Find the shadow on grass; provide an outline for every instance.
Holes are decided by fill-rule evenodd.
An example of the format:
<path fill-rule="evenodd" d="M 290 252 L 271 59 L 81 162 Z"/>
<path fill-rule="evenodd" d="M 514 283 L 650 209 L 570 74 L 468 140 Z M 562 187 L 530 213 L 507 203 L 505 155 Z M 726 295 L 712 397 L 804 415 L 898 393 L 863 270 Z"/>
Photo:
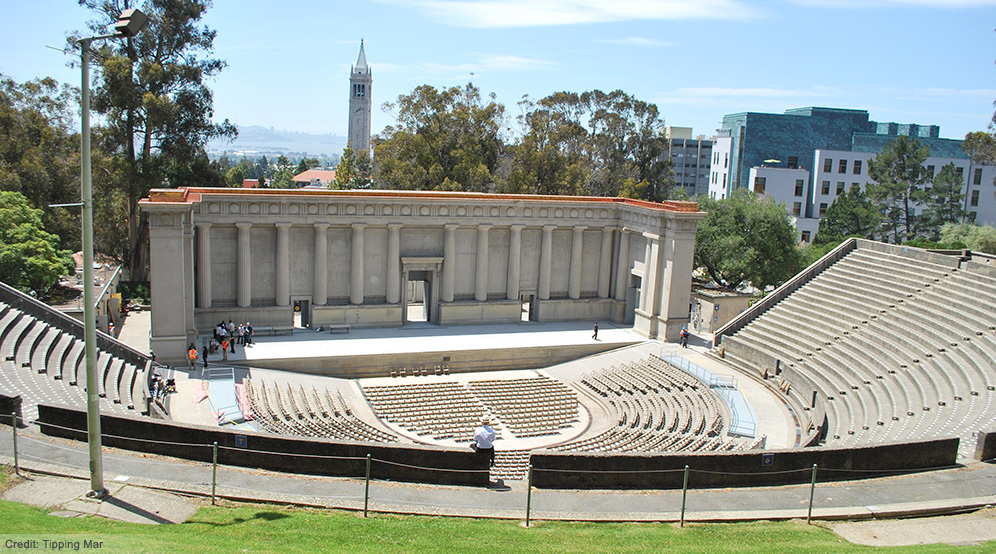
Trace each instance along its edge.
<path fill-rule="evenodd" d="M 234 517 L 226 521 L 210 521 L 195 517 L 188 520 L 186 523 L 206 525 L 217 527 L 222 527 L 242 524 L 253 520 L 276 521 L 291 517 L 287 514 L 269 511 L 256 512 L 251 518 L 239 517 Z"/>

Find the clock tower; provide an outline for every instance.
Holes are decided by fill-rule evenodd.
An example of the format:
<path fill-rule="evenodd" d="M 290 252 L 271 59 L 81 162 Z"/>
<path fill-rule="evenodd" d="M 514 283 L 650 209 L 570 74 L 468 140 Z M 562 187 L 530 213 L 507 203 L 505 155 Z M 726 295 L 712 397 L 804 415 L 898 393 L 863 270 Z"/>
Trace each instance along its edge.
<path fill-rule="evenodd" d="M 349 142 L 355 154 L 365 151 L 367 156 L 371 156 L 370 147 L 372 104 L 372 72 L 367 63 L 362 39 L 360 49 L 356 64 L 350 68 L 350 91 L 348 137 Z"/>

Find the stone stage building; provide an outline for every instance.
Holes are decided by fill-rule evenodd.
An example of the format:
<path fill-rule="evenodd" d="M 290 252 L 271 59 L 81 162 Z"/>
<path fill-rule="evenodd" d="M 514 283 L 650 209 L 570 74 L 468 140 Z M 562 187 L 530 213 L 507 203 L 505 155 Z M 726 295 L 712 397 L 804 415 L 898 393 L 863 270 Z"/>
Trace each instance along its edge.
<path fill-rule="evenodd" d="M 673 340 L 689 319 L 689 301 L 697 221 L 706 216 L 693 201 L 656 203 L 620 198 L 608 198 L 385 191 L 278 190 L 195 188 L 153 190 L 140 204 L 150 220 L 152 315 L 151 346 L 161 362 L 183 361 L 187 344 L 210 331 L 220 321 L 252 322 L 256 329 L 278 331 L 304 326 L 401 327 L 408 322 L 410 303 L 422 303 L 424 320 L 436 326 L 520 322 L 525 312 L 531 321 L 601 320 L 630 325 L 643 336 Z"/>

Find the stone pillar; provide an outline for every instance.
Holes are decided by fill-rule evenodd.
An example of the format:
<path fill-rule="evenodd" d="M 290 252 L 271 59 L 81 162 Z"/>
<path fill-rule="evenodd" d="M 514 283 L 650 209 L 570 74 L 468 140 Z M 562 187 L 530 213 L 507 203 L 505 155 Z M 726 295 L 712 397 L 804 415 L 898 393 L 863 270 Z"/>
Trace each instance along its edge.
<path fill-rule="evenodd" d="M 455 284 L 456 244 L 456 240 L 455 235 L 458 225 L 454 224 L 446 224 L 444 227 L 444 258 L 443 262 L 441 302 L 453 302 L 454 298 Z"/>
<path fill-rule="evenodd" d="M 210 222 L 202 222 L 196 224 L 198 252 L 197 257 L 197 308 L 210 308 L 212 301 L 211 276 Z"/>
<path fill-rule="evenodd" d="M 491 225 L 483 224 L 478 226 L 476 261 L 475 286 L 475 301 L 487 301 L 489 273 L 488 275 L 489 247 L 489 232 Z"/>
<path fill-rule="evenodd" d="M 329 223 L 314 223 L 315 232 L 314 247 L 314 272 L 312 301 L 314 305 L 326 305 L 328 294 L 328 255 L 327 242 Z"/>
<path fill-rule="evenodd" d="M 388 231 L 387 265 L 386 286 L 386 301 L 391 304 L 396 304 L 400 302 L 401 290 L 400 234 L 401 224 L 388 224 Z"/>
<path fill-rule="evenodd" d="M 645 239 L 644 274 L 641 283 L 641 292 L 639 305 L 639 309 L 643 311 L 648 311 L 651 304 L 648 301 L 649 294 L 652 289 L 651 278 L 653 263 L 651 259 L 652 253 L 652 243 L 657 240 L 657 236 L 643 233 Z"/>
<path fill-rule="evenodd" d="M 510 234 L 506 297 L 509 300 L 518 300 L 520 296 L 519 292 L 521 264 L 521 238 L 524 225 L 512 225 L 510 228 Z"/>
<path fill-rule="evenodd" d="M 572 299 L 578 299 L 580 296 L 582 277 L 583 235 L 586 226 L 576 226 L 573 228 L 572 245 L 570 263 L 568 289 L 568 297 Z"/>
<path fill-rule="evenodd" d="M 613 240 L 613 228 L 607 227 L 602 229 L 602 239 L 600 252 L 598 276 L 598 286 L 597 293 L 599 298 L 609 298 L 611 279 L 612 246 Z"/>
<path fill-rule="evenodd" d="M 350 302 L 354 305 L 359 305 L 363 303 L 364 295 L 364 234 L 365 224 L 352 224 L 352 231 L 351 258 L 351 273 Z"/>
<path fill-rule="evenodd" d="M 682 326 L 687 326 L 689 322 L 690 293 L 694 260 L 694 249 L 697 221 L 688 219 L 668 218 L 667 225 L 662 241 L 660 291 L 659 308 L 656 310 L 661 324 L 658 328 L 657 337 L 671 341 L 677 340 Z"/>
<path fill-rule="evenodd" d="M 550 298 L 552 258 L 553 231 L 557 227 L 553 225 L 548 225 L 543 227 L 543 232 L 541 246 L 539 275 L 539 279 L 537 295 L 539 300 L 547 300 Z"/>
<path fill-rule="evenodd" d="M 623 228 L 620 234 L 620 245 L 616 276 L 615 299 L 621 301 L 625 301 L 629 284 L 630 269 L 630 264 L 629 260 L 630 254 L 630 241 L 632 233 L 630 230 Z"/>
<path fill-rule="evenodd" d="M 289 233 L 290 223 L 276 223 L 277 234 L 276 235 L 276 277 L 275 281 L 276 297 L 275 304 L 278 306 L 286 306 L 290 304 L 290 282 L 289 243 Z"/>
<path fill-rule="evenodd" d="M 251 306 L 251 276 L 252 272 L 251 253 L 251 231 L 252 223 L 241 222 L 236 224 L 238 230 L 237 247 L 237 305 L 243 308 Z"/>

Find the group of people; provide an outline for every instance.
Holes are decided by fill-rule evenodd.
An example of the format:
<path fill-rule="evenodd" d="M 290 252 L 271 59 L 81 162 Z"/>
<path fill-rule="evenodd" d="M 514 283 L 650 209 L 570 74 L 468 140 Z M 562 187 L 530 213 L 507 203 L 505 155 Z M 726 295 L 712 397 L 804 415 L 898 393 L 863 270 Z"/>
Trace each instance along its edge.
<path fill-rule="evenodd" d="M 175 379 L 171 378 L 165 380 L 158 374 L 153 374 L 151 390 L 153 399 L 160 402 L 164 399 L 167 393 L 175 393 L 176 391 Z"/>
<path fill-rule="evenodd" d="M 231 319 L 227 323 L 222 321 L 215 327 L 212 340 L 208 346 L 204 348 L 203 353 L 204 366 L 207 367 L 209 353 L 215 353 L 220 349 L 223 356 L 223 360 L 227 362 L 229 353 L 236 353 L 236 345 L 251 346 L 253 339 L 253 328 L 250 322 L 243 324 L 235 324 Z"/>

